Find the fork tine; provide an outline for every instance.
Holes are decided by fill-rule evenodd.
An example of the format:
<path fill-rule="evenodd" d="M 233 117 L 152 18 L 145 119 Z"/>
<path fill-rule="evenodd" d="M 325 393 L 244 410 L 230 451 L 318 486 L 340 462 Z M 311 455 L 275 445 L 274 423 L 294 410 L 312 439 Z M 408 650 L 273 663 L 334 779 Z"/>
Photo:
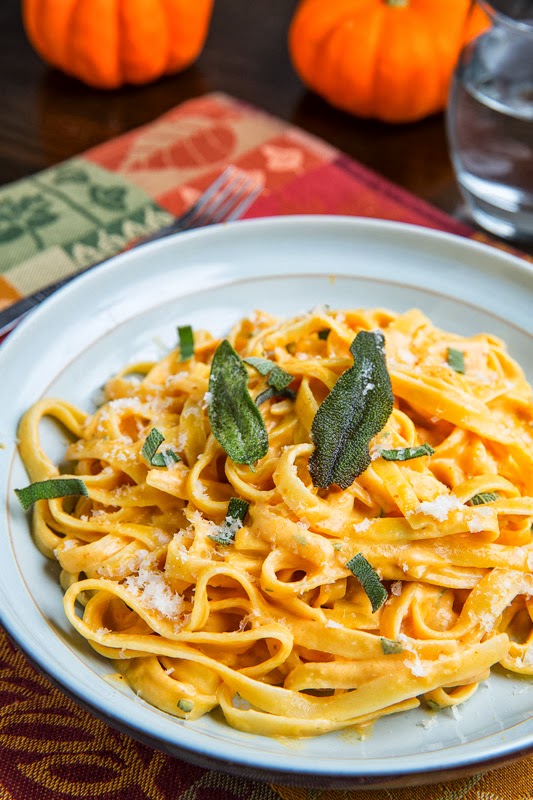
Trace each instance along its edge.
<path fill-rule="evenodd" d="M 232 178 L 236 172 L 235 166 L 229 164 L 218 177 L 200 196 L 196 202 L 192 205 L 190 209 L 179 218 L 179 223 L 185 227 L 191 224 L 191 219 L 204 209 L 216 195 L 227 180 Z"/>
<path fill-rule="evenodd" d="M 141 237 L 131 245 L 128 249 L 164 238 L 175 233 L 208 224 L 213 221 L 210 212 L 206 213 L 211 207 L 212 203 L 216 209 L 220 197 L 225 197 L 228 191 L 232 190 L 234 180 L 241 180 L 237 170 L 233 165 L 229 165 L 207 189 L 202 193 L 194 204 L 183 214 L 167 225 L 153 233 Z"/>
<path fill-rule="evenodd" d="M 228 200 L 219 204 L 219 205 L 212 215 L 213 222 L 219 222 L 226 219 L 231 209 L 234 205 L 242 196 L 246 197 L 250 188 L 253 184 L 248 176 L 245 176 L 238 187 L 233 190 Z"/>
<path fill-rule="evenodd" d="M 245 173 L 234 175 L 227 184 L 212 200 L 199 216 L 194 218 L 194 225 L 200 225 L 212 224 L 237 219 L 250 205 L 262 190 L 262 185 L 255 179 Z"/>
<path fill-rule="evenodd" d="M 200 216 L 195 218 L 195 224 L 202 225 L 207 225 L 222 221 L 227 218 L 228 213 L 236 202 L 242 197 L 247 195 L 250 180 L 246 173 L 236 172 L 226 184 L 203 210 Z"/>
<path fill-rule="evenodd" d="M 244 196 L 238 204 L 234 207 L 232 211 L 225 216 L 224 221 L 231 221 L 239 219 L 252 204 L 263 190 L 263 187 L 261 183 L 252 181 L 252 187 L 247 195 Z M 215 221 L 221 221 L 220 219 Z"/>
<path fill-rule="evenodd" d="M 192 224 L 197 227 L 211 223 L 215 220 L 218 210 L 224 207 L 227 202 L 232 203 L 232 197 L 239 191 L 241 186 L 246 180 L 246 175 L 238 172 L 234 170 L 224 185 L 212 196 L 194 216 L 192 220 Z"/>

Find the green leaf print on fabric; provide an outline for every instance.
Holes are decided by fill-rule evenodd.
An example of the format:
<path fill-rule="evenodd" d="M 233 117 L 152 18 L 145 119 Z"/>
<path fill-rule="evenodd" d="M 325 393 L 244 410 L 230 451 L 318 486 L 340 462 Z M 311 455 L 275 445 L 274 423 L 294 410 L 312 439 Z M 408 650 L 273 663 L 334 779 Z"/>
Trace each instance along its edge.
<path fill-rule="evenodd" d="M 125 211 L 127 207 L 125 202 L 127 191 L 124 187 L 116 186 L 106 186 L 95 184 L 90 186 L 89 193 L 91 200 L 99 206 L 108 210 L 115 211 Z"/>
<path fill-rule="evenodd" d="M 87 171 L 82 169 L 70 166 L 66 166 L 58 169 L 54 177 L 54 183 L 58 184 L 71 183 L 76 184 L 87 183 L 90 181 L 90 177 Z"/>
<path fill-rule="evenodd" d="M 43 250 L 45 245 L 37 229 L 57 222 L 58 216 L 52 209 L 52 204 L 45 197 L 35 194 L 21 196 L 17 201 L 8 197 L 0 202 L 0 243 L 12 241 L 26 235 L 32 238 L 38 250 Z"/>
<path fill-rule="evenodd" d="M 155 203 L 147 193 L 118 174 L 107 170 L 80 156 L 67 162 L 0 188 L 0 275 L 5 276 L 23 294 L 37 289 L 49 282 L 47 271 L 56 279 L 71 274 L 78 268 L 98 262 L 119 252 L 141 236 L 154 232 L 172 221 L 173 216 Z"/>

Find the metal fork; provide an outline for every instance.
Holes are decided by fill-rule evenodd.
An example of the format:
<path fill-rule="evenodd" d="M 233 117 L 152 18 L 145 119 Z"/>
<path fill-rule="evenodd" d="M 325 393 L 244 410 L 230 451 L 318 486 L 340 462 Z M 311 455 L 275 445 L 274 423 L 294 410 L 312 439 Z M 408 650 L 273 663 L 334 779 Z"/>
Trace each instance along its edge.
<path fill-rule="evenodd" d="M 262 191 L 263 186 L 260 181 L 230 164 L 221 174 L 202 194 L 189 210 L 169 224 L 156 232 L 137 239 L 128 249 L 133 249 L 153 241 L 167 237 L 175 233 L 212 224 L 236 220 L 241 217 Z M 105 262 L 100 261 L 43 288 L 21 299 L 0 312 L 0 337 L 8 333 L 27 314 L 57 290 L 81 274 Z"/>

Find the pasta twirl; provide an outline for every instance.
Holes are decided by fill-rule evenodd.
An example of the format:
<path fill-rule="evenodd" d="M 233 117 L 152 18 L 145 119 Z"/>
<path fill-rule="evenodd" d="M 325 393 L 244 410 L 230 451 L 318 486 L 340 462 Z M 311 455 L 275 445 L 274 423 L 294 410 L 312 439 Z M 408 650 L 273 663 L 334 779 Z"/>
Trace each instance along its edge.
<path fill-rule="evenodd" d="M 231 460 L 214 427 L 211 366 L 220 341 L 196 330 L 193 355 L 184 359 L 178 348 L 156 363 L 132 365 L 106 383 L 104 403 L 90 416 L 63 400 L 41 399 L 24 415 L 19 430 L 21 454 L 32 481 L 47 481 L 61 472 L 41 448 L 38 425 L 44 416 L 53 418 L 71 433 L 65 456 L 70 475 L 82 479 L 88 496 L 40 498 L 33 507 L 33 530 L 40 550 L 60 562 L 66 617 L 95 650 L 107 657 L 138 695 L 166 712 L 191 721 L 219 706 L 231 726 L 262 735 L 312 736 L 354 725 L 364 726 L 383 716 L 426 704 L 436 709 L 466 701 L 496 663 L 524 675 L 533 675 L 533 396 L 521 370 L 500 341 L 486 334 L 465 338 L 438 329 L 419 311 L 317 310 L 285 321 L 259 311 L 238 322 L 228 336 L 244 385 L 259 410 L 266 432 L 266 453 L 254 463 Z M 314 423 L 318 409 L 353 363 L 351 346 L 358 332 L 379 330 L 383 336 L 394 406 L 385 425 L 369 442 L 369 464 L 347 488 L 314 486 L 309 464 L 317 445 Z M 385 590 L 386 602 L 374 606 L 362 576 L 350 569 L 356 555 Z M 239 421 L 240 450 L 246 449 L 246 433 L 238 409 L 229 409 Z M 155 429 L 157 442 L 147 456 L 146 441 Z M 374 388 L 369 379 L 360 394 Z"/>

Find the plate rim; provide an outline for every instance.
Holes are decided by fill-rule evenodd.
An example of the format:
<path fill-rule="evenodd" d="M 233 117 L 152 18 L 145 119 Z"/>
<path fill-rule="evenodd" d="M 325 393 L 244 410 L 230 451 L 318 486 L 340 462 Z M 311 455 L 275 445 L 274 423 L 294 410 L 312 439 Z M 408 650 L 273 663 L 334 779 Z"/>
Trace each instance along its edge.
<path fill-rule="evenodd" d="M 288 216 L 244 220 L 181 233 L 115 256 L 94 270 L 80 274 L 28 316 L 7 338 L 0 348 L 0 365 L 18 345 L 19 338 L 23 337 L 58 305 L 67 302 L 70 294 L 78 292 L 80 287 L 102 279 L 98 274 L 122 269 L 132 260 L 143 259 L 143 251 L 156 255 L 163 250 L 175 248 L 178 241 L 239 234 L 239 230 L 251 232 L 274 228 L 283 229 L 331 226 L 347 227 L 355 231 L 383 231 L 396 235 L 441 242 L 456 249 L 486 256 L 493 263 L 511 267 L 533 285 L 533 265 L 521 257 L 484 243 L 444 231 L 393 221 L 334 215 L 286 215 Z M 63 675 L 51 672 L 25 648 L 27 641 L 24 637 L 19 641 L 19 632 L 13 619 L 5 619 L 5 609 L 0 607 L 1 623 L 29 660 L 66 694 L 85 707 L 89 704 L 93 714 L 140 740 L 146 741 L 147 732 L 141 727 L 109 715 L 109 710 L 88 700 L 76 694 Z M 441 780 L 443 774 L 449 777 L 466 769 L 471 773 L 471 767 L 491 769 L 500 764 L 526 755 L 533 750 L 533 740 L 526 742 L 500 744 L 496 753 L 462 759 L 456 753 L 453 764 L 438 769 L 437 777 Z M 335 776 L 350 788 L 393 787 L 394 772 L 342 771 L 342 763 L 329 758 L 329 763 L 335 766 Z M 295 768 L 289 764 L 279 772 L 250 762 L 247 758 L 239 760 L 236 774 L 253 771 L 248 777 L 269 780 L 275 779 L 282 783 Z M 328 769 L 303 769 L 299 774 L 299 782 L 316 786 L 326 779 L 330 789 L 333 774 L 331 765 Z M 206 750 L 186 748 L 180 758 L 195 761 L 187 755 L 193 754 L 197 763 L 208 758 L 213 761 L 209 767 L 232 771 L 224 760 L 211 755 Z M 436 768 L 428 765 L 410 770 L 409 774 L 416 783 L 402 783 L 397 785 L 406 786 L 428 781 Z M 459 744 L 447 749 L 461 749 Z"/>

